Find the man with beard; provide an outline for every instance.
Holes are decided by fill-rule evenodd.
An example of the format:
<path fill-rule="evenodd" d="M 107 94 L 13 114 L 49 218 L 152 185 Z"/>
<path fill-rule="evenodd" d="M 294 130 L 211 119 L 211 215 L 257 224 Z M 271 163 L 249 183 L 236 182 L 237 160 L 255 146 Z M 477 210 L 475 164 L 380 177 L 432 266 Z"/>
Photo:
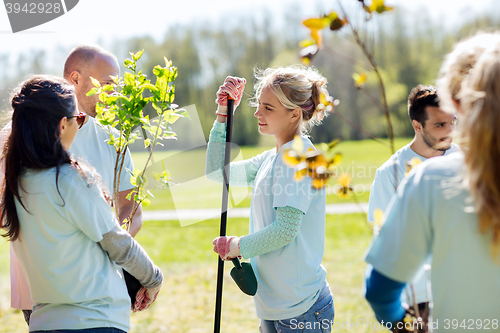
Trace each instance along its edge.
<path fill-rule="evenodd" d="M 419 161 L 438 156 L 446 155 L 458 150 L 458 146 L 452 142 L 452 133 L 455 127 L 456 116 L 440 109 L 438 102 L 437 89 L 433 86 L 419 85 L 412 89 L 408 98 L 408 114 L 415 132 L 414 139 L 408 144 L 400 149 L 377 170 L 370 194 L 368 214 L 368 222 L 375 222 L 375 212 L 378 208 L 383 212 L 387 208 L 392 197 L 396 192 L 397 187 L 404 178 L 409 169 Z M 421 307 L 426 307 L 425 303 L 429 301 L 426 288 L 426 279 L 423 272 L 412 282 L 415 293 L 413 300 L 413 292 L 409 289 L 405 296 L 412 295 L 404 300 L 411 305 L 415 303 L 422 303 Z"/>

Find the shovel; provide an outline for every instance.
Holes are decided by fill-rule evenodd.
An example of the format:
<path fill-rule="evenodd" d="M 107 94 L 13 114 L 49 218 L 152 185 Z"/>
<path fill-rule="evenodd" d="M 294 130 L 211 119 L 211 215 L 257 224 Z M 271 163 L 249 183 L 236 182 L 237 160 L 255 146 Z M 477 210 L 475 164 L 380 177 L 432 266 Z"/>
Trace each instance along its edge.
<path fill-rule="evenodd" d="M 231 276 L 242 292 L 248 295 L 253 296 L 257 293 L 257 281 L 252 267 L 250 263 L 246 262 L 241 263 L 238 257 L 236 257 L 231 259 L 235 267 L 231 270 L 230 274 Z"/>
<path fill-rule="evenodd" d="M 229 175 L 230 153 L 231 155 L 230 145 L 232 133 L 232 121 L 234 106 L 234 100 L 228 97 L 228 102 L 226 136 L 226 144 L 224 164 L 224 181 L 222 201 L 222 208 L 220 230 L 220 236 L 226 236 L 227 214 L 229 183 L 230 175 Z M 232 277 L 242 291 L 247 294 L 252 296 L 255 295 L 257 288 L 257 282 L 252 268 L 249 263 L 240 264 L 239 258 L 233 258 L 232 260 L 235 265 L 231 272 Z M 220 328 L 222 308 L 223 272 L 224 274 L 224 262 L 219 255 L 218 260 L 217 282 L 214 327 L 214 333 L 220 333 Z"/>

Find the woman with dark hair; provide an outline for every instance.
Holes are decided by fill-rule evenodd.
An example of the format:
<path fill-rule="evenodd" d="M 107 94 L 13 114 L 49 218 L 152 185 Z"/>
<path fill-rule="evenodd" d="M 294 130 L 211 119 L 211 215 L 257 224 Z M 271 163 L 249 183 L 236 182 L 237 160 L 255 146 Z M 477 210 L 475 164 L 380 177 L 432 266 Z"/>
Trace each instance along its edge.
<path fill-rule="evenodd" d="M 155 266 L 141 246 L 120 226 L 112 211 L 109 197 L 98 175 L 88 166 L 74 160 L 68 152 L 78 130 L 83 123 L 85 114 L 79 113 L 73 87 L 62 79 L 48 76 L 36 76 L 23 83 L 12 99 L 13 114 L 10 134 L 4 149 L 3 163 L 5 168 L 1 209 L 1 218 L 6 232 L 3 236 L 11 241 L 30 285 L 33 310 L 30 321 L 30 332 L 48 331 L 67 332 L 125 332 L 129 330 L 130 311 L 131 305 L 120 265 L 138 279 L 144 287 L 145 298 L 140 297 L 133 307 L 134 311 L 146 309 L 155 299 L 161 287 L 163 278 L 161 270 Z"/>

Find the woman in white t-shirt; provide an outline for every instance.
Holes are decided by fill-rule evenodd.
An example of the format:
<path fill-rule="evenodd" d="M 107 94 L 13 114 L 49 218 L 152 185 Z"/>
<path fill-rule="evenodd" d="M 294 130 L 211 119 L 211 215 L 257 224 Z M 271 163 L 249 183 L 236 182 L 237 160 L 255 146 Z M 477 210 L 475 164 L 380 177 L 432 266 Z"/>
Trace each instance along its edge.
<path fill-rule="evenodd" d="M 161 270 L 151 261 L 145 252 L 118 223 L 111 209 L 109 197 L 98 176 L 91 168 L 74 160 L 67 152 L 84 120 L 85 114 L 79 113 L 73 87 L 61 78 L 46 76 L 36 76 L 22 83 L 12 99 L 13 114 L 10 134 L 4 148 L 3 164 L 5 168 L 1 209 L 1 218 L 8 238 L 12 243 L 30 287 L 33 306 L 29 327 L 31 332 L 47 331 L 68 332 L 127 332 L 129 328 L 131 304 L 120 266 L 124 268 L 138 279 L 143 286 L 133 310 L 143 310 L 153 302 L 162 285 L 163 277 Z"/>
<path fill-rule="evenodd" d="M 301 135 L 305 151 L 315 147 L 305 135 L 308 128 L 320 122 L 326 110 L 319 108 L 321 94 L 328 96 L 325 78 L 312 68 L 287 67 L 283 68 L 270 68 L 257 74 L 255 110 L 256 124 L 261 134 L 275 136 L 276 147 L 245 161 L 231 163 L 230 185 L 253 187 L 249 224 L 250 234 L 242 237 L 219 237 L 214 240 L 214 250 L 225 260 L 241 255 L 250 260 L 258 282 L 257 293 L 254 297 L 257 315 L 260 319 L 260 331 L 264 333 L 287 332 L 330 332 L 334 316 L 333 297 L 326 279 L 326 271 L 321 264 L 324 251 L 326 195 L 324 190 L 317 190 L 312 187 L 312 181 L 308 176 L 301 182 L 294 181 L 294 168 L 288 167 L 283 161 L 283 151 L 290 149 L 295 135 Z M 222 174 L 228 95 L 235 100 L 235 105 L 239 104 L 245 83 L 244 79 L 228 77 L 217 93 L 217 119 L 210 134 L 207 156 L 207 178 L 222 182 Z"/>

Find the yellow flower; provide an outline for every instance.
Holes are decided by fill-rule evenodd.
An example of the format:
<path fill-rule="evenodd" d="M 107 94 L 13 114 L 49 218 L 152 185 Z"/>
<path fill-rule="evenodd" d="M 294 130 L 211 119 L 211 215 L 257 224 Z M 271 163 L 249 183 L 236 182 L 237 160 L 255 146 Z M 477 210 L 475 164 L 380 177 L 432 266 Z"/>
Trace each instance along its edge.
<path fill-rule="evenodd" d="M 374 212 L 373 232 L 376 236 L 378 234 L 383 224 L 384 214 L 384 213 L 381 209 L 377 208 Z"/>
<path fill-rule="evenodd" d="M 336 166 L 341 162 L 341 154 L 332 152 L 333 148 L 338 144 L 339 140 L 336 140 L 329 144 L 324 143 L 320 144 L 320 149 L 309 148 L 305 153 L 304 142 L 300 136 L 295 136 L 291 149 L 284 150 L 282 159 L 286 165 L 295 169 L 294 178 L 295 181 L 302 181 L 306 175 L 312 178 L 312 188 L 319 189 L 325 187 L 329 179 L 336 175 Z M 352 191 L 350 187 L 346 190 L 349 195 L 349 189 Z"/>
<path fill-rule="evenodd" d="M 340 186 L 336 193 L 339 197 L 344 198 L 348 198 L 352 195 L 353 191 L 353 189 L 351 185 L 351 177 L 348 173 L 344 173 L 338 177 L 338 183 Z"/>
<path fill-rule="evenodd" d="M 422 161 L 421 159 L 417 157 L 413 157 L 409 162 L 407 161 L 405 162 L 406 166 L 406 175 L 417 165 L 421 163 L 422 163 Z"/>

